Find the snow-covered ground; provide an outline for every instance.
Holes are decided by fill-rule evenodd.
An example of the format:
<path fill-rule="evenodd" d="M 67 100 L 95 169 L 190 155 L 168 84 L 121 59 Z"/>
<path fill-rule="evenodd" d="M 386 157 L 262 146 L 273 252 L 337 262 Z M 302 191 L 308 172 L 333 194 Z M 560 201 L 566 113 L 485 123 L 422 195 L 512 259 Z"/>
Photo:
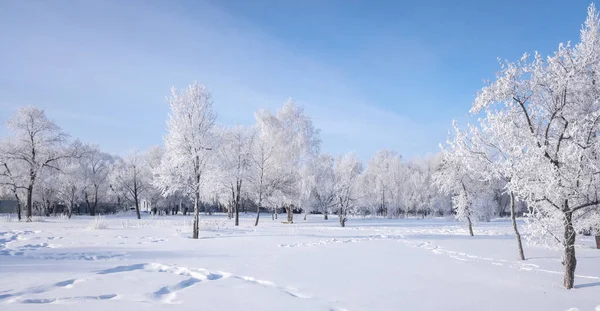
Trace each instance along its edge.
<path fill-rule="evenodd" d="M 296 214 L 296 224 L 288 225 L 264 215 L 258 228 L 253 226 L 253 214 L 242 217 L 240 228 L 233 227 L 225 216 L 204 216 L 200 240 L 190 239 L 192 219 L 181 216 L 149 217 L 139 220 L 128 217 L 106 217 L 103 221 L 108 227 L 104 229 L 93 229 L 91 217 L 78 217 L 71 220 L 52 218 L 32 223 L 0 222 L 0 310 L 33 310 L 33 304 L 42 305 L 40 310 L 364 310 L 566 310 L 574 308 L 581 310 L 600 310 L 600 250 L 592 249 L 592 239 L 583 237 L 578 241 L 577 287 L 569 291 L 562 287 L 560 251 L 526 245 L 526 262 L 517 261 L 516 244 L 508 221 L 502 220 L 477 224 L 474 237 L 469 237 L 463 224 L 439 219 L 426 220 L 350 219 L 347 228 L 340 228 L 336 218 L 325 221 L 318 215 L 304 221 Z"/>

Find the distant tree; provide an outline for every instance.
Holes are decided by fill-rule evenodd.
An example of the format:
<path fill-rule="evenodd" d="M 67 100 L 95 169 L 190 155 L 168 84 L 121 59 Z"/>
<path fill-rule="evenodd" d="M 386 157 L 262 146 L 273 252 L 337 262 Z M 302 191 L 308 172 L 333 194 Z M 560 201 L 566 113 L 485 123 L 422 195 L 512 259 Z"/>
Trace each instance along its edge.
<path fill-rule="evenodd" d="M 162 191 L 151 182 L 154 177 L 154 173 L 159 169 L 162 161 L 164 157 L 165 150 L 160 146 L 155 146 L 150 148 L 144 156 L 144 162 L 143 164 L 148 175 L 149 181 L 145 192 L 145 196 L 148 201 L 151 208 L 154 212 L 160 211 L 159 209 L 169 213 L 169 207 L 168 201 L 165 196 L 162 195 Z M 162 205 L 162 209 L 160 209 L 160 205 Z M 170 211 L 171 213 L 174 211 Z"/>
<path fill-rule="evenodd" d="M 59 199 L 66 205 L 67 209 L 66 213 L 68 218 L 71 218 L 74 210 L 74 206 L 82 199 L 82 189 L 85 185 L 85 179 L 81 162 L 77 159 L 65 159 L 60 163 L 61 170 L 58 176 L 57 190 Z"/>
<path fill-rule="evenodd" d="M 335 194 L 335 175 L 334 166 L 335 160 L 330 154 L 321 154 L 308 161 L 301 171 L 301 204 L 305 212 L 305 216 L 312 211 L 320 212 L 324 215 L 324 219 L 327 220 L 332 208 L 337 204 Z"/>
<path fill-rule="evenodd" d="M 90 215 L 94 217 L 99 202 L 103 200 L 107 195 L 109 187 L 109 176 L 113 162 L 113 158 L 108 154 L 101 152 L 98 146 L 85 146 L 79 163 L 80 167 L 80 174 L 82 174 L 82 197 L 86 204 Z M 125 176 L 117 175 L 115 181 L 126 190 L 127 182 L 121 178 L 129 178 Z M 127 170 L 118 172 L 121 173 L 126 173 Z"/>
<path fill-rule="evenodd" d="M 362 164 L 358 156 L 352 153 L 337 158 L 335 165 L 336 200 L 338 205 L 338 216 L 341 227 L 345 227 L 348 213 L 355 205 L 359 198 L 358 196 L 359 192 L 357 188 L 360 184 L 359 179 L 362 172 Z"/>
<path fill-rule="evenodd" d="M 141 156 L 137 150 L 131 150 L 123 161 L 117 162 L 112 172 L 111 179 L 112 185 L 123 193 L 125 199 L 134 205 L 136 213 L 137 219 L 141 219 L 140 208 L 141 200 L 147 189 L 150 177 L 149 171 L 145 165 L 143 156 Z"/>

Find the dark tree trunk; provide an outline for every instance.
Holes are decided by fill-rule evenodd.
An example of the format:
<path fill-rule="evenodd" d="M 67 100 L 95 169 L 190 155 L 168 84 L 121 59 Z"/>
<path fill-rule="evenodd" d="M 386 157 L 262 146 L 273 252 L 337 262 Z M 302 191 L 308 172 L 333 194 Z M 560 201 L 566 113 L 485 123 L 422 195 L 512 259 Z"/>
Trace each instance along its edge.
<path fill-rule="evenodd" d="M 134 199 L 135 201 L 135 207 L 137 219 L 141 219 L 141 217 L 139 205 L 139 200 L 137 194 L 136 194 Z"/>
<path fill-rule="evenodd" d="M 600 234 L 597 233 L 595 236 L 596 248 L 599 249 L 600 249 Z"/>
<path fill-rule="evenodd" d="M 517 226 L 516 219 L 516 214 L 515 199 L 513 191 L 512 193 L 511 191 L 510 196 L 511 219 L 511 220 L 516 237 L 518 246 L 519 256 L 521 260 L 525 260 L 525 258 L 522 243 L 521 236 Z"/>
<path fill-rule="evenodd" d="M 197 190 L 195 194 L 194 205 L 194 211 L 193 230 L 193 238 L 198 240 L 199 236 L 199 193 Z"/>
<path fill-rule="evenodd" d="M 577 263 L 575 249 L 575 245 L 576 233 L 573 227 L 572 220 L 572 212 L 571 211 L 564 213 L 564 253 L 563 264 L 565 269 L 564 280 L 564 284 L 565 288 L 569 289 L 573 289 L 574 283 L 575 271 Z"/>
<path fill-rule="evenodd" d="M 26 215 L 27 219 L 26 220 L 27 222 L 31 222 L 32 220 L 32 200 L 33 184 L 30 184 L 27 189 L 27 202 L 26 200 L 27 208 Z"/>
<path fill-rule="evenodd" d="M 257 226 L 259 222 L 260 212 L 260 210 L 262 202 L 262 191 L 259 191 L 259 198 L 257 206 L 257 213 L 255 223 L 254 225 Z"/>
<path fill-rule="evenodd" d="M 339 215 L 339 220 L 341 227 L 345 227 L 346 219 L 345 215 L 344 210 L 341 206 L 340 208 Z"/>
<path fill-rule="evenodd" d="M 326 213 L 324 213 L 324 220 L 328 220 L 328 214 Z"/>
<path fill-rule="evenodd" d="M 68 219 L 71 219 L 73 211 L 74 203 L 74 201 L 71 201 L 69 207 L 69 208 L 67 212 Z"/>
<path fill-rule="evenodd" d="M 467 216 L 468 226 L 470 236 L 474 236 L 472 225 L 471 217 L 469 216 Z"/>
<path fill-rule="evenodd" d="M 18 221 L 21 221 L 22 217 L 21 218 L 22 212 L 22 208 L 21 201 L 18 195 L 16 187 L 13 189 L 13 193 L 15 197 L 17 204 L 17 211 Z"/>
<path fill-rule="evenodd" d="M 235 205 L 235 226 L 239 226 L 239 219 L 240 203 L 240 199 L 241 199 L 240 195 L 242 183 L 240 179 L 236 184 L 236 188 Z"/>
<path fill-rule="evenodd" d="M 88 213 L 89 211 L 90 216 L 95 216 L 95 205 L 91 205 L 93 204 L 89 201 L 89 197 L 87 193 L 85 195 L 85 199 L 88 209 Z"/>

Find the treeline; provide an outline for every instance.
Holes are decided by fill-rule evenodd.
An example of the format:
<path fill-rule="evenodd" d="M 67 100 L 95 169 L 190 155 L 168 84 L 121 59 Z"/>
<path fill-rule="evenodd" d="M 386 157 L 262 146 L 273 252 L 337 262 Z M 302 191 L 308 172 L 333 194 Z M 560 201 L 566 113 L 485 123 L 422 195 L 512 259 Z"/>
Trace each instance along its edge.
<path fill-rule="evenodd" d="M 442 163 L 441 154 L 405 162 L 398 153 L 387 150 L 379 151 L 364 165 L 354 153 L 336 157 L 319 152 L 320 146 L 319 134 L 301 108 L 289 100 L 275 115 L 262 110 L 256 113 L 256 124 L 249 126 L 221 127 L 211 124 L 207 146 L 203 157 L 198 206 L 199 213 L 226 212 L 234 219 L 239 210 L 271 212 L 289 211 L 289 222 L 293 221 L 293 213 L 332 215 L 340 216 L 340 224 L 344 226 L 347 215 L 392 217 L 441 216 L 453 214 L 450 196 L 442 193 L 432 181 L 433 175 L 440 170 Z M 156 146 L 145 152 L 131 151 L 124 157 L 103 152 L 99 147 L 74 140 L 56 124 L 47 118 L 43 110 L 32 106 L 21 108 L 7 123 L 9 135 L 3 138 L 0 150 L 0 186 L 2 199 L 17 202 L 15 213 L 28 219 L 33 215 L 65 214 L 69 217 L 75 213 L 92 215 L 133 210 L 140 216 L 140 209 L 156 214 L 186 214 L 194 209 L 193 191 L 178 186 L 177 181 L 165 180 L 184 178 L 183 174 L 173 175 L 174 168 L 166 167 L 167 160 L 174 164 L 181 159 L 168 158 L 164 146 Z M 487 205 L 488 211 L 480 220 L 506 215 L 507 199 L 500 186 L 490 190 L 490 200 Z M 211 96 L 201 85 L 193 84 L 184 93 L 204 92 L 207 99 Z M 190 99 L 186 104 L 198 104 L 198 100 Z M 212 109 L 212 102 L 207 102 L 207 109 Z M 169 127 L 184 126 L 179 123 Z M 161 186 L 161 180 L 169 183 Z"/>

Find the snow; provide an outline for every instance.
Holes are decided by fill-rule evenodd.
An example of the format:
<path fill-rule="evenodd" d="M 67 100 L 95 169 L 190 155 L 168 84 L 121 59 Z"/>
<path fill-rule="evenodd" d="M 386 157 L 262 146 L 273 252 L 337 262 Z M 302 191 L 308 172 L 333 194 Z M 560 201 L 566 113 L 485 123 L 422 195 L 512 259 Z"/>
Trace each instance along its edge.
<path fill-rule="evenodd" d="M 600 264 L 600 250 L 593 249 L 591 237 L 581 237 L 577 242 L 576 286 L 572 291 L 562 288 L 561 251 L 529 245 L 525 247 L 526 261 L 518 261 L 516 243 L 508 221 L 502 220 L 475 224 L 475 237 L 469 237 L 464 224 L 442 219 L 406 219 L 350 218 L 346 228 L 340 228 L 336 216 L 325 222 L 321 216 L 309 216 L 306 222 L 297 214 L 294 225 L 282 224 L 283 216 L 273 222 L 269 215 L 262 215 L 258 228 L 253 226 L 254 214 L 241 215 L 241 226 L 235 227 L 224 215 L 202 216 L 200 240 L 191 239 L 191 219 L 183 216 L 144 217 L 140 221 L 131 216 L 107 216 L 100 220 L 108 226 L 89 226 L 99 220 L 90 217 L 46 218 L 43 222 L 21 223 L 8 221 L 0 222 L 0 310 L 30 310 L 33 304 L 43 304 L 44 310 L 238 310 L 578 310 L 600 310 Z"/>

